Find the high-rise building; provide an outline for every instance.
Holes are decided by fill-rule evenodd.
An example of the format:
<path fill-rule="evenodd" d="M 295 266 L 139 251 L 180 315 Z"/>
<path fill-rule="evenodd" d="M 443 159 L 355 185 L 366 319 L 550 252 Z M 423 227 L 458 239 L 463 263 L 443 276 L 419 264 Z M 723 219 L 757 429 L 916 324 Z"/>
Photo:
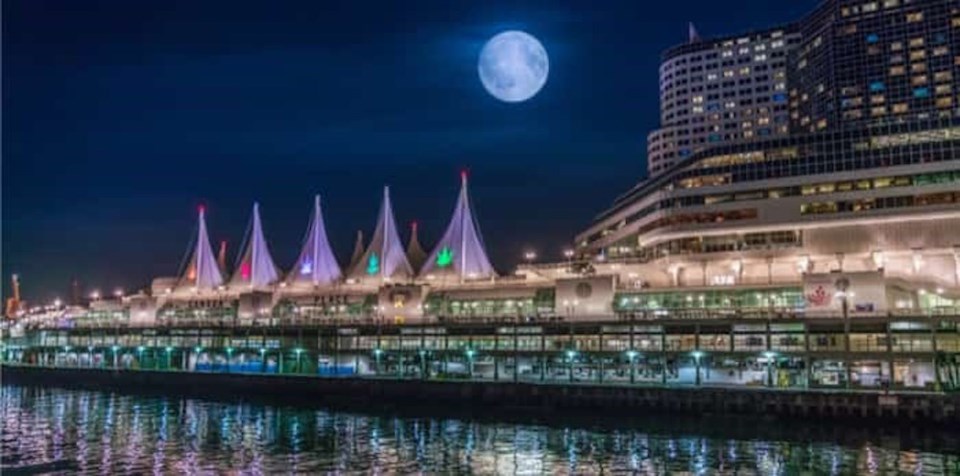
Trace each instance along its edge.
<path fill-rule="evenodd" d="M 947 0 L 886 0 L 870 1 L 832 0 L 823 2 L 815 11 L 800 23 L 801 43 L 793 50 L 788 73 L 791 116 L 795 130 L 805 132 L 864 125 L 897 124 L 957 117 L 955 78 L 960 67 L 960 3 Z"/>
<path fill-rule="evenodd" d="M 648 134 L 648 173 L 651 178 L 662 173 L 680 161 L 708 148 L 785 135 L 794 132 L 814 132 L 835 128 L 946 119 L 959 115 L 955 79 L 960 62 L 960 34 L 958 28 L 960 5 L 948 0 L 883 0 L 866 2 L 857 0 L 826 0 L 801 21 L 751 33 L 705 40 L 691 34 L 689 42 L 664 51 L 660 68 L 660 127 Z"/>
<path fill-rule="evenodd" d="M 708 40 L 691 35 L 689 43 L 670 48 L 663 55 L 659 71 L 660 101 L 660 127 L 648 135 L 648 171 L 651 176 L 658 175 L 676 163 L 708 147 L 789 133 L 789 120 L 787 83 L 788 53 L 799 41 L 798 28 L 792 24 L 767 30 Z"/>
<path fill-rule="evenodd" d="M 783 122 L 786 105 L 781 90 L 769 92 L 764 104 L 775 104 L 773 123 L 781 126 L 760 137 L 745 137 L 744 120 L 736 134 L 717 136 L 715 145 L 689 150 L 670 158 L 651 163 L 651 177 L 620 197 L 576 239 L 582 255 L 597 257 L 598 263 L 618 263 L 617 273 L 631 275 L 648 286 L 738 285 L 766 280 L 802 282 L 808 274 L 841 270 L 880 270 L 887 279 L 913 280 L 912 286 L 960 286 L 960 110 L 956 107 L 960 69 L 960 4 L 953 0 L 851 2 L 844 0 L 828 0 L 794 26 L 768 30 L 789 39 L 785 70 L 792 120 Z M 691 57 L 706 61 L 705 45 L 691 44 L 669 50 L 661 76 L 675 82 L 677 67 L 689 74 Z M 693 82 L 687 77 L 666 96 L 663 111 L 676 113 L 676 87 L 689 91 Z M 683 104 L 695 118 L 701 112 L 692 104 Z M 704 115 L 712 101 L 717 97 L 705 96 Z M 741 54 L 734 39 L 731 57 Z M 754 57 L 749 63 L 753 75 L 758 63 Z M 671 59 L 685 57 L 682 67 Z M 747 128 L 757 133 L 757 120 Z M 760 43 L 769 51 L 773 43 Z"/>

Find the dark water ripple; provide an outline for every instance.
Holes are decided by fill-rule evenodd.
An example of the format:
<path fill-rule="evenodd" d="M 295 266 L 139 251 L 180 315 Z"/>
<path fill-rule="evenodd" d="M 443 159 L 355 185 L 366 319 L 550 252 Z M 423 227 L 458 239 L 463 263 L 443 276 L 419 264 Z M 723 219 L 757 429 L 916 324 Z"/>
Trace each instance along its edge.
<path fill-rule="evenodd" d="M 6 467 L 62 461 L 71 466 L 63 474 L 327 474 L 735 474 L 739 475 L 846 474 L 960 474 L 960 457 L 955 449 L 956 438 L 906 438 L 898 434 L 837 427 L 814 438 L 789 428 L 764 429 L 761 425 L 783 425 L 777 422 L 749 423 L 747 428 L 725 430 L 705 419 L 651 424 L 631 421 L 618 424 L 582 425 L 511 423 L 463 418 L 382 415 L 251 403 L 236 403 L 45 388 L 3 386 L 0 400 L 2 465 Z"/>

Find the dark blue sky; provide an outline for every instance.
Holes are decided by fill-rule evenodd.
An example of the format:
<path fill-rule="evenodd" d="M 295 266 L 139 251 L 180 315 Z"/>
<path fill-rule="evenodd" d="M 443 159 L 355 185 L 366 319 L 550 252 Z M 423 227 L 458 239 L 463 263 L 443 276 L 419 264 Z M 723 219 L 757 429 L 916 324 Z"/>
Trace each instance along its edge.
<path fill-rule="evenodd" d="M 259 200 L 275 260 L 285 269 L 295 258 L 315 192 L 323 194 L 327 224 L 337 254 L 346 260 L 357 228 L 371 232 L 383 183 L 391 184 L 398 222 L 420 221 L 425 247 L 441 233 L 454 202 L 460 168 L 470 168 L 474 201 L 488 248 L 498 269 L 509 271 L 527 246 L 552 259 L 619 194 L 645 174 L 645 135 L 658 124 L 657 71 L 660 51 L 685 39 L 687 21 L 693 20 L 704 37 L 745 31 L 797 18 L 811 9 L 815 1 L 547 2 L 467 2 L 169 1 L 80 1 L 10 0 L 3 2 L 3 90 L 2 265 L 5 294 L 10 272 L 20 272 L 27 298 L 67 297 L 71 276 L 79 277 L 85 288 L 144 287 L 152 276 L 176 274 L 194 226 L 196 204 L 207 203 L 212 236 L 238 245 L 253 201 Z M 550 77 L 543 91 L 521 105 L 501 103 L 482 90 L 475 63 L 484 41 L 504 29 L 522 29 L 541 39 L 550 57 Z"/>

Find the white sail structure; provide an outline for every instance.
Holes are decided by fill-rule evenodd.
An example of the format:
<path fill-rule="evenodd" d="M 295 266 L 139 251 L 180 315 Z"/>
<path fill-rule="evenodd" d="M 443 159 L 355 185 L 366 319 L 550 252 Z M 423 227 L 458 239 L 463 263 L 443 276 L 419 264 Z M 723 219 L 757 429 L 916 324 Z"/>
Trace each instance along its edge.
<path fill-rule="evenodd" d="M 214 289 L 223 284 L 223 278 L 216 257 L 211 248 L 205 218 L 205 207 L 200 207 L 198 213 L 198 230 L 191 254 L 183 273 L 178 282 L 178 288 L 188 288 L 196 290 L 207 290 Z"/>
<path fill-rule="evenodd" d="M 311 284 L 315 286 L 331 284 L 341 279 L 341 270 L 332 251 L 325 228 L 321 207 L 320 196 L 316 194 L 314 202 L 314 208 L 300 254 L 293 268 L 289 273 L 286 280 L 288 284 Z"/>
<path fill-rule="evenodd" d="M 415 271 L 420 269 L 426 260 L 427 256 L 420 243 L 418 237 L 418 223 L 415 221 L 411 223 L 411 232 L 406 252 L 408 260 Z"/>
<path fill-rule="evenodd" d="M 456 275 L 461 281 L 468 279 L 480 279 L 496 277 L 496 273 L 488 258 L 470 203 L 467 176 L 464 171 L 461 175 L 461 190 L 450 222 L 444 234 L 432 251 L 420 272 L 420 276 L 428 278 L 442 276 Z"/>
<path fill-rule="evenodd" d="M 354 265 L 349 274 L 350 278 L 358 280 L 378 279 L 382 281 L 394 279 L 403 279 L 412 278 L 414 274 L 400 240 L 393 214 L 389 192 L 389 187 L 385 187 L 383 201 L 379 213 L 376 227 L 369 245 L 359 261 Z"/>
<path fill-rule="evenodd" d="M 248 286 L 254 288 L 260 288 L 276 282 L 278 278 L 278 271 L 273 261 L 263 233 L 258 203 L 254 203 L 251 220 L 251 225 L 244 240 L 244 245 L 230 282 L 230 286 Z"/>

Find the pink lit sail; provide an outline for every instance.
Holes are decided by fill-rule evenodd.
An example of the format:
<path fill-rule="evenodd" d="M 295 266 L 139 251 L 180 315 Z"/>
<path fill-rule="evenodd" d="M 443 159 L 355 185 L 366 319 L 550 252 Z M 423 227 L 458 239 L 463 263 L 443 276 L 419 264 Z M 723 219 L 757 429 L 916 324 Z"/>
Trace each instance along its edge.
<path fill-rule="evenodd" d="M 315 285 L 331 284 L 341 279 L 341 270 L 332 251 L 325 229 L 319 194 L 315 198 L 313 211 L 301 252 L 293 268 L 287 276 L 287 283 L 309 283 Z"/>
<path fill-rule="evenodd" d="M 278 271 L 273 261 L 263 233 L 258 204 L 254 202 L 252 214 L 251 225 L 244 240 L 245 246 L 240 257 L 239 265 L 230 282 L 231 286 L 240 286 L 245 285 L 253 287 L 262 287 L 274 283 L 278 278 Z"/>
<path fill-rule="evenodd" d="M 490 278 L 497 275 L 489 260 L 469 200 L 467 177 L 466 173 L 461 173 L 461 190 L 450 222 L 444 234 L 437 244 L 424 264 L 420 272 L 420 277 L 451 275 L 455 275 L 461 280 Z"/>

